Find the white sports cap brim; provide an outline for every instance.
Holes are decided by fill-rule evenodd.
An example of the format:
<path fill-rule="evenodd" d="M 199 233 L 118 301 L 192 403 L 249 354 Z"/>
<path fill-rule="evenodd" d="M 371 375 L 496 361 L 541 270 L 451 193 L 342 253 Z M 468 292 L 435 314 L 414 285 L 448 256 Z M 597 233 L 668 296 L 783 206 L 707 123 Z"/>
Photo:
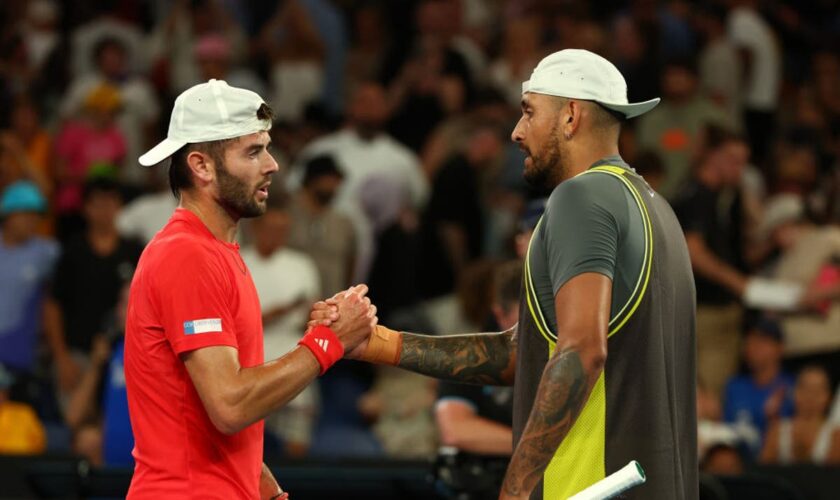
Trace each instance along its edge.
<path fill-rule="evenodd" d="M 522 84 L 522 93 L 536 93 L 561 97 L 593 101 L 624 116 L 629 119 L 643 114 L 652 109 L 659 103 L 661 99 L 657 98 L 631 104 L 627 99 L 627 85 L 619 70 L 608 60 L 594 53 L 580 49 L 566 49 L 554 53 L 542 59 L 532 73 L 531 78 Z"/>
<path fill-rule="evenodd" d="M 187 144 L 186 142 L 172 140 L 168 138 L 166 138 L 141 156 L 139 157 L 138 162 L 143 166 L 150 167 L 169 159 L 175 152 Z"/>
<path fill-rule="evenodd" d="M 155 165 L 166 160 L 179 149 L 187 144 L 229 139 L 249 135 L 253 133 L 270 130 L 271 120 L 257 118 L 257 112 L 264 102 L 258 94 L 249 90 L 230 86 L 225 81 L 212 79 L 207 82 L 193 86 L 180 94 L 175 101 L 171 115 L 167 138 L 142 155 L 138 160 L 140 164 L 147 167 Z"/>

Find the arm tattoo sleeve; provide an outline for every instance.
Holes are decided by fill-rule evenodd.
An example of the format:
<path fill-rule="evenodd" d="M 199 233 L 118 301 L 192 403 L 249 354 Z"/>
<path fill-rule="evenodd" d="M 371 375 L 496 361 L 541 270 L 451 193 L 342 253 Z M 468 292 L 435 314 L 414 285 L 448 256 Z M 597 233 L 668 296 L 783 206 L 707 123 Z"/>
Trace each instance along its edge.
<path fill-rule="evenodd" d="M 530 416 L 510 463 L 503 485 L 503 492 L 509 495 L 517 496 L 529 493 L 539 481 L 545 469 L 562 441 L 568 433 L 580 412 L 588 394 L 597 379 L 597 374 L 593 377 L 585 370 L 579 354 L 573 350 L 566 350 L 558 353 L 550 359 L 545 368 Z"/>
<path fill-rule="evenodd" d="M 491 385 L 512 385 L 515 368 L 516 345 L 515 340 L 515 326 L 511 329 L 500 333 L 489 333 L 443 336 L 433 336 L 404 333 L 399 367 L 437 378 L 467 383 Z"/>

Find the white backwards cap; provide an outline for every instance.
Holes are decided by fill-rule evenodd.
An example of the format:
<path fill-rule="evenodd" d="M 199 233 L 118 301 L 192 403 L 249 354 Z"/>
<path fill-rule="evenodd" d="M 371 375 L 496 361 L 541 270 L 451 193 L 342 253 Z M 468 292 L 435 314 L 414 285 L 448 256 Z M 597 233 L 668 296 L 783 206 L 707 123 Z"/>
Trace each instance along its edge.
<path fill-rule="evenodd" d="M 225 81 L 212 79 L 207 82 L 196 85 L 182 92 L 175 101 L 172 112 L 167 137 L 139 158 L 139 164 L 148 167 L 157 164 L 167 159 L 179 149 L 187 144 L 229 139 L 269 130 L 271 126 L 271 120 L 262 120 L 257 117 L 257 110 L 265 103 L 259 95 L 249 90 L 229 86 Z"/>
<path fill-rule="evenodd" d="M 569 98 L 593 101 L 628 118 L 636 117 L 652 109 L 660 102 L 659 98 L 637 103 L 627 103 L 627 86 L 624 78 L 617 68 L 608 60 L 594 53 L 580 49 L 565 49 L 554 53 L 542 59 L 532 73 L 530 80 L 522 83 L 522 94 L 529 92 Z"/>

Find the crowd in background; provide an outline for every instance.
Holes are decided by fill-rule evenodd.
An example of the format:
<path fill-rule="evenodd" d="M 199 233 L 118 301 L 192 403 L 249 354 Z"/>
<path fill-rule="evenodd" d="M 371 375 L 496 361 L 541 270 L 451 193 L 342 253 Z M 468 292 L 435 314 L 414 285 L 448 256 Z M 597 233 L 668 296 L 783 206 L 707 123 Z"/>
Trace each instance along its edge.
<path fill-rule="evenodd" d="M 144 244 L 165 224 L 178 202 L 168 188 L 166 167 L 140 168 L 136 157 L 166 134 L 172 101 L 184 89 L 213 77 L 260 93 L 275 111 L 272 152 L 280 163 L 266 215 L 242 225 L 240 242 L 262 302 L 266 360 L 276 358 L 296 346 L 312 303 L 360 281 L 369 284 L 382 324 L 432 334 L 505 329 L 517 321 L 519 266 L 545 198 L 522 181 L 523 155 L 508 137 L 520 113 L 521 86 L 541 57 L 563 48 L 585 48 L 612 60 L 628 80 L 630 102 L 662 96 L 662 104 L 640 119 L 624 123 L 620 140 L 621 156 L 673 205 L 683 227 L 697 281 L 699 450 L 705 470 L 734 474 L 750 463 L 840 463 L 840 248 L 840 6 L 837 1 L 749 0 L 642 0 L 585 2 L 566 0 L 127 0 L 87 1 L 27 0 L 0 4 L 0 453 L 77 453 L 97 464 L 132 465 L 132 444 L 122 367 L 122 334 L 128 285 Z M 427 457 L 442 443 L 481 453 L 509 454 L 509 391 L 489 388 L 467 391 L 394 369 L 342 362 L 267 421 L 266 456 Z M 748 291 L 759 281 L 799 288 L 794 306 L 755 308 Z"/>

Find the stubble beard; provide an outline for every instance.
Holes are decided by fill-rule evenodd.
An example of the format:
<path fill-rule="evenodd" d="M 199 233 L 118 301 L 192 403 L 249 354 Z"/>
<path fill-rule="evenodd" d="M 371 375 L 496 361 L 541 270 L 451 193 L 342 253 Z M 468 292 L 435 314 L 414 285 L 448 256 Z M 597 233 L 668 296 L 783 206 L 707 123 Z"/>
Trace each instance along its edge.
<path fill-rule="evenodd" d="M 549 140 L 544 149 L 544 154 L 537 156 L 529 150 L 532 166 L 529 168 L 525 168 L 523 174 L 526 181 L 532 188 L 543 190 L 553 190 L 565 177 L 566 168 L 563 162 L 564 157 L 563 146 L 560 141 L 560 136 L 558 132 L 559 124 L 555 124 L 550 133 Z"/>
<path fill-rule="evenodd" d="M 255 200 L 256 188 L 252 189 L 241 180 L 230 174 L 223 163 L 220 163 L 217 171 L 217 175 L 220 203 L 228 210 L 238 214 L 240 218 L 253 218 L 263 215 L 267 209 L 267 202 Z"/>

